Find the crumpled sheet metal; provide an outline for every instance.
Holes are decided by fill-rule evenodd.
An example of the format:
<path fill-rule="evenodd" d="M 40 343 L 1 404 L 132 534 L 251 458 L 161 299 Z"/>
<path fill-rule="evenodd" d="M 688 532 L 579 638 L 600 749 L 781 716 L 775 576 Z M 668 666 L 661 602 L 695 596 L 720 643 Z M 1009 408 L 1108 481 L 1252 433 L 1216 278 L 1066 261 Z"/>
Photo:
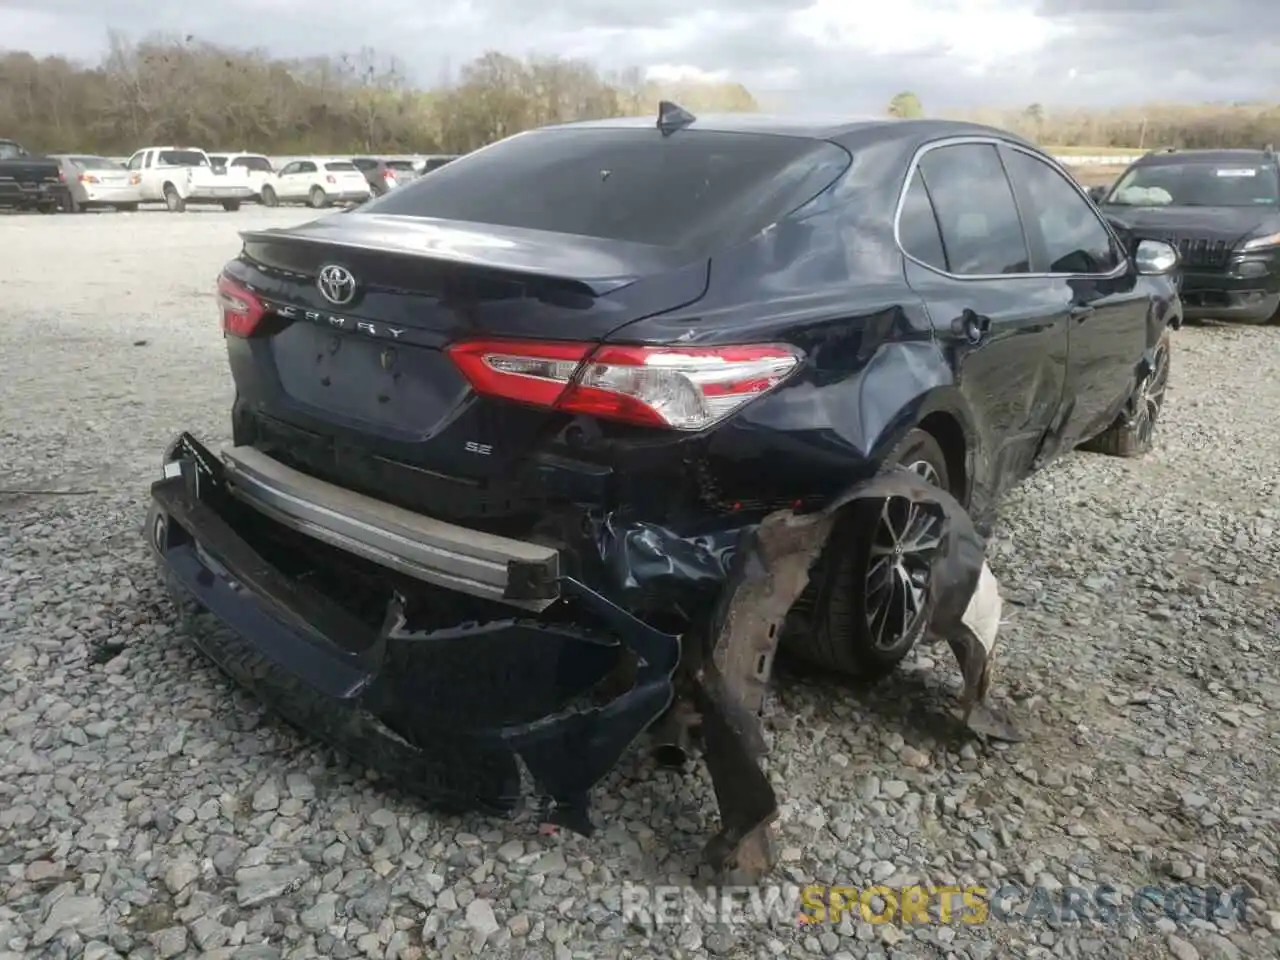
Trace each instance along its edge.
<path fill-rule="evenodd" d="M 808 569 L 817 558 L 831 532 L 836 514 L 855 501 L 901 497 L 942 519 L 942 543 L 933 560 L 925 643 L 946 640 L 957 654 L 966 683 L 966 700 L 975 699 L 981 680 L 993 657 L 1001 607 L 998 583 L 985 562 L 985 545 L 964 508 L 950 495 L 902 467 L 856 484 L 819 512 L 801 514 L 780 510 L 759 522 L 686 536 L 661 525 L 611 516 L 599 525 L 596 541 L 600 556 L 618 593 L 622 596 L 693 589 L 713 600 L 723 618 L 734 591 L 778 571 L 785 563 L 789 580 L 797 576 L 794 567 L 803 566 L 804 574 L 786 588 L 756 599 L 767 606 L 767 619 L 781 629 L 777 614 L 784 616 L 806 585 Z"/>
<path fill-rule="evenodd" d="M 947 641 L 958 659 L 964 681 L 961 703 L 962 719 L 970 724 L 976 709 L 991 734 L 1016 740 L 1016 733 L 997 719 L 983 702 L 989 685 L 1001 607 L 998 584 L 986 563 L 984 542 L 963 507 L 951 496 L 903 468 L 860 482 L 819 512 L 803 514 L 778 510 L 756 525 L 725 532 L 719 541 L 705 534 L 687 539 L 655 525 L 613 523 L 601 541 L 602 557 L 612 570 L 624 572 L 617 587 L 630 591 L 663 584 L 687 571 L 696 584 L 723 582 L 703 649 L 686 647 L 686 666 L 693 676 L 692 701 L 700 722 L 704 751 L 721 811 L 721 829 L 703 853 L 718 874 L 738 882 L 757 882 L 775 863 L 771 825 L 778 815 L 776 796 L 758 761 L 765 749 L 759 716 L 772 671 L 772 664 L 786 616 L 807 585 L 809 572 L 835 527 L 836 514 L 855 501 L 904 498 L 941 520 L 940 545 L 932 560 L 924 642 Z"/>

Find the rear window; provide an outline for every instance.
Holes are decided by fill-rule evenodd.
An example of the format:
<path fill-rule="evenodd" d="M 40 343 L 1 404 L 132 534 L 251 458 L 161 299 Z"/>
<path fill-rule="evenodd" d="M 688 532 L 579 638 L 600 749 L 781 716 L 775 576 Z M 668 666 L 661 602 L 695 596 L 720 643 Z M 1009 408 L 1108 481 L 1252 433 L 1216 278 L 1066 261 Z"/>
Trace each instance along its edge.
<path fill-rule="evenodd" d="M 79 168 L 87 170 L 122 170 L 126 169 L 123 164 L 104 157 L 86 156 L 76 156 L 69 159 Z"/>
<path fill-rule="evenodd" d="M 394 160 L 385 162 L 387 167 L 395 170 L 408 171 L 412 171 L 414 168 L 413 162 L 406 160 Z"/>
<path fill-rule="evenodd" d="M 230 163 L 232 167 L 242 168 L 253 171 L 268 172 L 272 172 L 273 169 L 269 161 L 266 157 L 256 156 L 246 156 L 237 158 Z"/>
<path fill-rule="evenodd" d="M 348 172 L 357 171 L 355 164 L 349 161 L 334 161 L 325 163 L 325 169 L 329 171 L 338 172 Z"/>
<path fill-rule="evenodd" d="M 1188 162 L 1184 163 L 1163 163 L 1134 167 L 1123 176 L 1105 202 L 1118 205 L 1147 207 L 1170 206 L 1222 206 L 1226 207 L 1269 206 L 1280 204 L 1280 178 L 1275 167 L 1257 164 Z"/>
<path fill-rule="evenodd" d="M 367 205 L 365 213 L 444 219 L 541 230 L 666 247 L 704 256 L 753 235 L 820 193 L 846 169 L 851 159 L 845 149 L 826 141 L 780 136 L 685 130 L 666 136 L 651 128 L 562 128 L 525 133 L 459 159 Z"/>
<path fill-rule="evenodd" d="M 202 152 L 181 150 L 164 150 L 159 152 L 157 164 L 195 167 L 208 166 L 208 159 Z"/>

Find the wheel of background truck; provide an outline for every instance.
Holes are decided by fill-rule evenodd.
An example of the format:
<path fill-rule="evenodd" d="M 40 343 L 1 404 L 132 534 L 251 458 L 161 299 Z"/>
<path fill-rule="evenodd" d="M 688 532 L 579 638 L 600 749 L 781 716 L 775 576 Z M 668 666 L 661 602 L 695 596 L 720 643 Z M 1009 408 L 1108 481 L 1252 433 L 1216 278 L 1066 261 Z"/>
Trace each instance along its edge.
<path fill-rule="evenodd" d="M 1110 427 L 1100 435 L 1081 445 L 1082 450 L 1120 457 L 1136 457 L 1148 452 L 1152 446 L 1155 427 L 1165 399 L 1171 366 L 1171 332 L 1166 329 L 1157 345 L 1151 369 L 1138 384 L 1125 408 Z"/>
<path fill-rule="evenodd" d="M 137 212 L 138 208 L 138 203 L 124 203 L 115 205 L 115 209 L 120 212 Z"/>
<path fill-rule="evenodd" d="M 318 209 L 328 206 L 328 197 L 324 190 L 317 186 L 312 188 L 309 194 L 308 201 L 310 206 Z"/>
<path fill-rule="evenodd" d="M 228 212 L 235 212 L 239 210 L 241 206 L 241 200 L 223 200 L 222 205 L 223 209 Z"/>
<path fill-rule="evenodd" d="M 163 190 L 164 199 L 167 207 L 170 212 L 184 212 L 186 208 L 186 203 L 172 184 L 165 184 Z"/>
<path fill-rule="evenodd" d="M 273 188 L 269 186 L 263 186 L 260 197 L 262 204 L 269 207 L 275 207 L 279 205 L 279 200 Z"/>
<path fill-rule="evenodd" d="M 874 679 L 890 673 L 923 635 L 930 563 L 939 543 L 940 521 L 902 498 L 853 503 L 834 525 L 828 544 L 813 572 L 816 588 L 813 616 L 808 628 L 794 637 L 789 645 L 802 659 L 849 676 Z M 885 466 L 905 466 L 934 485 L 949 491 L 950 481 L 945 454 L 935 438 L 924 430 L 912 429 L 885 461 Z"/>

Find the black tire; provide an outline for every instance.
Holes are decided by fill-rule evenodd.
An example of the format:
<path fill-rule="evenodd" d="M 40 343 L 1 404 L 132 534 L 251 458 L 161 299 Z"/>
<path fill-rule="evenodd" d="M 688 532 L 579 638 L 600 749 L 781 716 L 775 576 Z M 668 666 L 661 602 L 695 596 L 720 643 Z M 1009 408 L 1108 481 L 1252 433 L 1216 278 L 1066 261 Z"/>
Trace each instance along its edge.
<path fill-rule="evenodd" d="M 223 200 L 222 205 L 223 209 L 228 212 L 236 212 L 240 210 L 241 204 L 241 200 Z"/>
<path fill-rule="evenodd" d="M 165 184 L 163 188 L 163 196 L 167 207 L 170 212 L 179 213 L 185 212 L 186 208 L 186 203 L 172 184 Z"/>
<path fill-rule="evenodd" d="M 65 200 L 62 204 L 62 209 L 68 213 L 83 213 L 84 209 L 74 195 L 68 192 Z"/>
<path fill-rule="evenodd" d="M 308 196 L 308 202 L 311 207 L 316 209 L 320 209 L 329 206 L 328 196 L 321 187 L 317 186 L 311 189 Z"/>
<path fill-rule="evenodd" d="M 60 202 L 42 202 L 37 205 L 37 209 L 40 214 L 49 215 L 57 213 L 60 209 Z"/>
<path fill-rule="evenodd" d="M 139 205 L 136 203 L 124 203 L 115 205 L 115 209 L 120 212 L 127 212 L 132 213 L 138 211 Z"/>
<path fill-rule="evenodd" d="M 1164 405 L 1171 366 L 1171 332 L 1166 329 L 1157 345 L 1152 369 L 1144 376 L 1115 422 L 1105 431 L 1080 446 L 1082 450 L 1120 457 L 1136 457 L 1147 453 L 1153 445 L 1154 429 Z"/>
<path fill-rule="evenodd" d="M 279 200 L 277 195 L 273 188 L 269 186 L 263 186 L 260 197 L 262 204 L 268 207 L 275 207 L 279 205 Z"/>
<path fill-rule="evenodd" d="M 890 673 L 912 649 L 923 633 L 924 622 L 919 618 L 890 642 L 878 642 L 872 624 L 868 580 L 874 564 L 891 562 L 882 555 L 877 558 L 872 552 L 882 521 L 882 510 L 906 512 L 910 509 L 905 500 L 855 502 L 838 518 L 823 554 L 811 574 L 812 611 L 808 624 L 788 632 L 787 649 L 816 666 L 851 677 L 877 679 Z M 927 431 L 913 428 L 885 460 L 885 467 L 926 465 L 932 482 L 949 491 L 951 482 L 945 454 L 937 440 Z"/>

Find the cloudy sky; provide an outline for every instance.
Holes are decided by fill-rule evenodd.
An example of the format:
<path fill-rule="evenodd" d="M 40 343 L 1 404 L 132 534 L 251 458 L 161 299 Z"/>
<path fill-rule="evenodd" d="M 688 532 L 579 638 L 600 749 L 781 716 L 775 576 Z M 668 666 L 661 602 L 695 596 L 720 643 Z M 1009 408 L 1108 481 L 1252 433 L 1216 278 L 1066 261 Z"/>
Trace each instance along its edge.
<path fill-rule="evenodd" d="M 1171 100 L 1280 99 L 1280 2 L 1276 0 L 701 0 L 291 0 L 0 0 L 0 47 L 97 60 L 110 27 L 136 37 L 151 31 L 173 32 L 236 45 L 261 45 L 283 56 L 338 52 L 367 45 L 400 57 L 424 84 L 484 50 L 586 57 L 608 70 L 639 65 L 657 76 L 708 74 L 736 78 L 780 108 L 829 112 L 880 110 L 895 91 L 914 89 L 928 108 L 1031 103 L 1096 105 Z"/>

